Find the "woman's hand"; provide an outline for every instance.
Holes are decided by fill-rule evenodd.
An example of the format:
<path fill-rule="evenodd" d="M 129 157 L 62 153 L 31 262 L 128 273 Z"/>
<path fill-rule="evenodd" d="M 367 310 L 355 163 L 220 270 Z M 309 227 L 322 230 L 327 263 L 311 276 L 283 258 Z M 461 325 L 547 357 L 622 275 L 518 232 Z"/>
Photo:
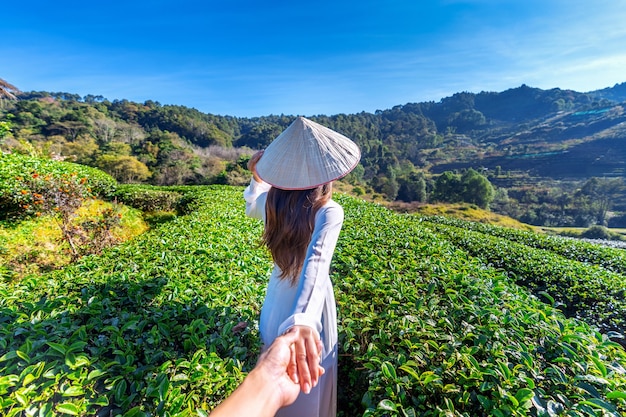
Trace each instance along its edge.
<path fill-rule="evenodd" d="M 263 150 L 256 152 L 250 159 L 247 164 L 248 170 L 252 172 L 253 177 L 256 182 L 263 182 L 261 178 L 258 175 L 256 171 L 256 166 L 258 162 L 263 154 Z"/>
<path fill-rule="evenodd" d="M 301 390 L 307 394 L 318 384 L 320 376 L 324 373 L 324 369 L 320 365 L 320 361 L 323 347 L 318 333 L 313 328 L 306 326 L 298 325 L 291 328 L 288 333 L 294 331 L 300 336 L 296 339 L 291 347 L 292 351 L 292 355 L 288 369 L 289 374 L 294 382 L 299 383 Z M 298 379 L 294 378 L 295 373 Z"/>

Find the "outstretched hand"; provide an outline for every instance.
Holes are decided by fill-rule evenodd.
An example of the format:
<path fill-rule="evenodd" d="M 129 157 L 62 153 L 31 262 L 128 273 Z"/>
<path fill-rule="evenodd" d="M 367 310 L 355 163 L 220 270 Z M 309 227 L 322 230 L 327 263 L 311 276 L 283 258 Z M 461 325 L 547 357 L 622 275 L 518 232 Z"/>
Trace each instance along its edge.
<path fill-rule="evenodd" d="M 211 417 L 229 417 L 236 416 L 259 417 L 269 417 L 274 416 L 277 410 L 294 402 L 300 393 L 301 385 L 293 379 L 303 374 L 296 356 L 300 348 L 296 348 L 297 344 L 308 343 L 303 340 L 309 338 L 308 330 L 300 331 L 305 326 L 297 326 L 276 339 L 272 344 L 261 356 L 255 368 L 251 371 L 238 388 L 211 413 Z M 311 353 L 315 358 L 315 364 L 311 366 L 307 365 L 307 369 L 313 369 L 316 375 L 322 375 L 325 371 L 319 364 L 319 352 L 323 349 L 319 337 L 313 341 L 315 347 Z M 313 386 L 318 383 L 316 377 Z"/>
<path fill-rule="evenodd" d="M 297 382 L 293 379 L 293 375 L 297 373 L 297 368 L 293 356 L 293 345 L 299 338 L 299 334 L 296 330 L 285 334 L 277 338 L 267 350 L 261 354 L 256 369 L 263 374 L 266 381 L 275 384 L 275 388 L 279 395 L 279 403 L 283 406 L 293 403 L 297 397 L 300 391 L 300 387 Z"/>

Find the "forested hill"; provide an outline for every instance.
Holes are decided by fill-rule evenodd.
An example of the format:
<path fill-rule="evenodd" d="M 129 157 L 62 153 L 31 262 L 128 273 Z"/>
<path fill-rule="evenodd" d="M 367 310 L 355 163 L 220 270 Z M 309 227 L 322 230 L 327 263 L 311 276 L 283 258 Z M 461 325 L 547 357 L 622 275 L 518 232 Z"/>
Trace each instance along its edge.
<path fill-rule="evenodd" d="M 554 179 L 564 183 L 559 192 L 565 193 L 591 177 L 623 177 L 626 160 L 626 82 L 606 89 L 586 93 L 557 89 L 544 90 L 524 85 L 501 92 L 459 93 L 436 102 L 410 103 L 368 113 L 306 116 L 354 139 L 363 151 L 362 163 L 347 180 L 361 190 L 388 200 L 425 201 L 431 198 L 436 175 L 446 171 L 460 172 L 471 167 L 486 175 L 494 185 L 509 192 L 505 203 L 496 201 L 494 207 L 514 216 L 527 210 L 518 205 L 525 198 L 520 194 L 530 183 L 534 187 L 554 187 Z M 67 93 L 30 92 L 21 94 L 18 101 L 5 101 L 0 109 L 0 121 L 9 118 L 11 129 L 0 146 L 17 148 L 27 146 L 40 152 L 54 154 L 103 169 L 122 181 L 143 181 L 158 184 L 186 184 L 218 182 L 236 184 L 246 181 L 248 176 L 239 157 L 266 146 L 294 119 L 295 115 L 274 115 L 252 118 L 207 114 L 185 106 L 164 105 L 151 101 L 136 103 L 123 100 L 110 101 L 100 96 L 80 96 Z"/>

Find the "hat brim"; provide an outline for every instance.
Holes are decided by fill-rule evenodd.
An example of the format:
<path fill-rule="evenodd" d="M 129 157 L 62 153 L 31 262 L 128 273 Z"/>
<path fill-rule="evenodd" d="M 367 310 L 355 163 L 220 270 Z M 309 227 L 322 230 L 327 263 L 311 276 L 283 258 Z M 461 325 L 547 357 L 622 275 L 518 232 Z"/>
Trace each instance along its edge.
<path fill-rule="evenodd" d="M 358 146 L 351 140 L 345 136 L 326 127 L 299 116 L 290 126 L 286 129 L 269 145 L 256 165 L 257 173 L 262 180 L 277 188 L 288 190 L 301 190 L 315 188 L 319 186 L 342 178 L 351 172 L 359 163 L 361 154 Z"/>

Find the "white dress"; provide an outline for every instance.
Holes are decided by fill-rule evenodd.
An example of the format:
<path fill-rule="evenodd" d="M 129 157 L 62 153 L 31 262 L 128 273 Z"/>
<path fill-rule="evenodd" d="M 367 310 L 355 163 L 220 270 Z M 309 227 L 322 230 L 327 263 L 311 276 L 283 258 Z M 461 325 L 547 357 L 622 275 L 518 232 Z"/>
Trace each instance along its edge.
<path fill-rule="evenodd" d="M 330 264 L 343 222 L 343 208 L 331 199 L 317 211 L 313 233 L 298 282 L 292 286 L 289 279 L 279 279 L 280 269 L 275 265 L 269 280 L 265 301 L 261 312 L 259 328 L 263 345 L 268 346 L 279 336 L 295 325 L 304 325 L 317 329 L 323 343 L 322 364 L 326 373 L 321 377 L 317 386 L 308 394 L 300 393 L 295 403 L 280 410 L 275 416 L 288 417 L 336 417 L 337 355 L 337 326 L 336 305 L 331 281 L 329 277 Z M 244 192 L 244 198 L 246 202 L 246 212 L 248 216 L 265 220 L 265 205 L 267 193 L 271 187 L 269 184 L 256 182 L 254 178 Z"/>

